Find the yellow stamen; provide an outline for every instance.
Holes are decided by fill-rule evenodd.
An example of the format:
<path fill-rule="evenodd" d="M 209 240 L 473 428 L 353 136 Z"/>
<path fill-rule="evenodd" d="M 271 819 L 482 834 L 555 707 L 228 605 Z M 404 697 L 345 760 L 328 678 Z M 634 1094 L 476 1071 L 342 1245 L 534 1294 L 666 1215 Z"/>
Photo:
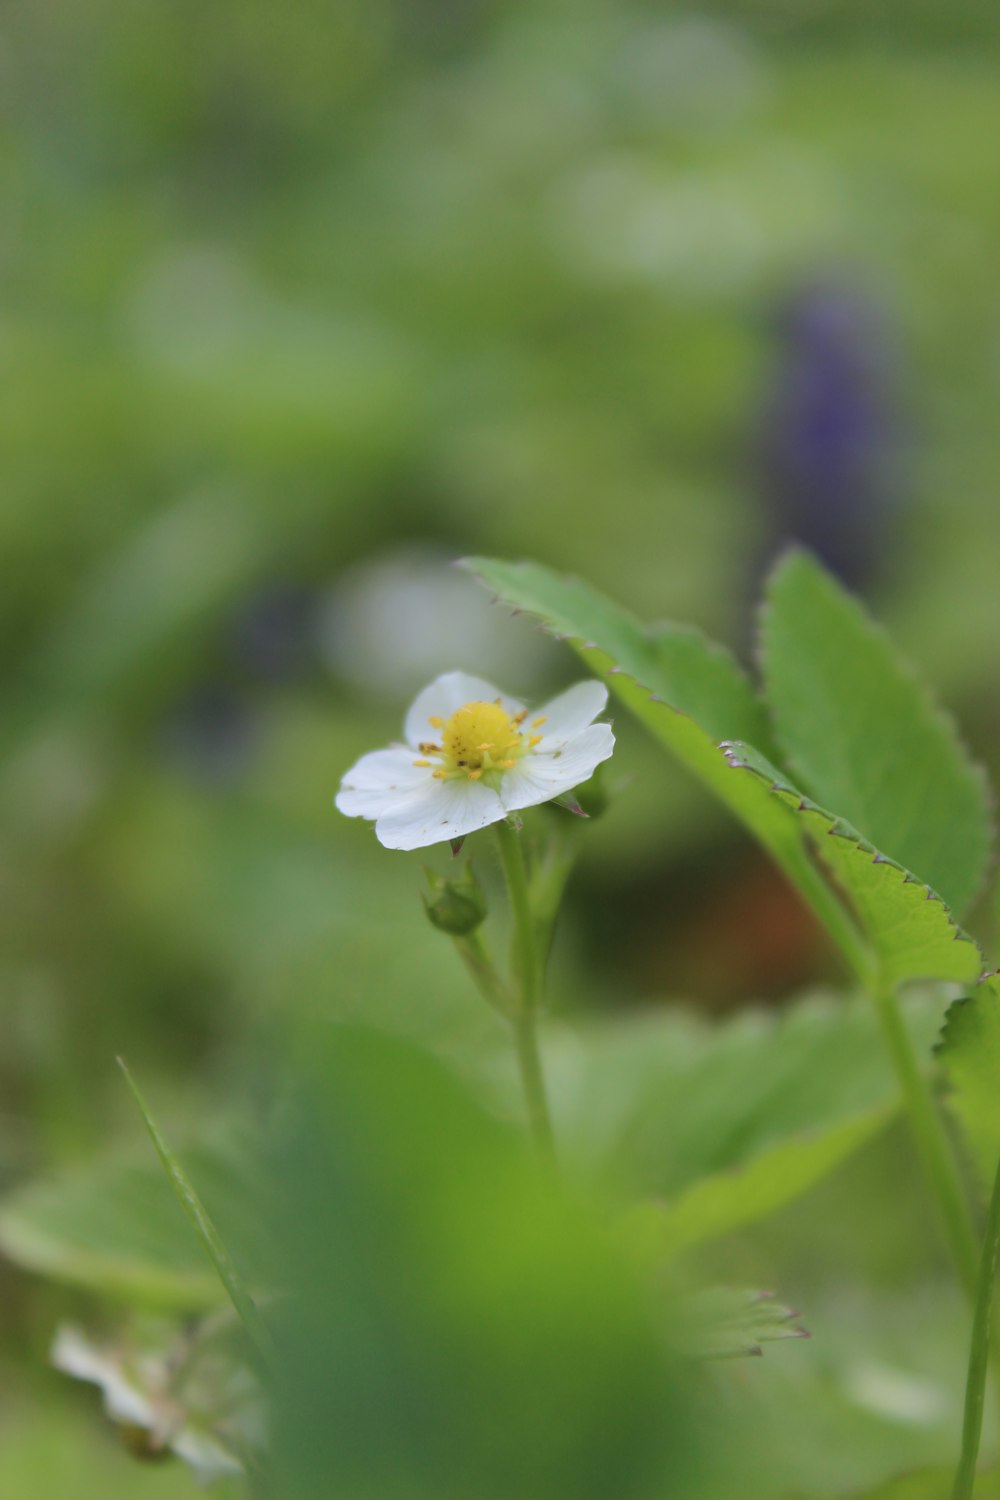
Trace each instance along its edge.
<path fill-rule="evenodd" d="M 418 759 L 413 762 L 414 766 L 422 768 L 427 768 L 432 766 L 432 761 L 425 759 Z"/>
<path fill-rule="evenodd" d="M 498 698 L 494 702 L 475 701 L 462 706 L 446 721 L 439 720 L 441 746 L 420 745 L 421 752 L 439 755 L 443 764 L 435 774 L 441 779 L 462 776 L 474 781 L 489 773 L 497 773 L 511 769 L 530 747 L 518 726 L 526 716 L 527 710 L 514 717 L 502 707 L 502 700 Z"/>
<path fill-rule="evenodd" d="M 444 724 L 444 719 L 440 716 L 429 716 L 428 723 L 435 728 L 442 728 Z"/>
<path fill-rule="evenodd" d="M 533 728 L 537 728 L 546 723 L 548 718 L 545 714 L 534 719 L 531 726 Z"/>

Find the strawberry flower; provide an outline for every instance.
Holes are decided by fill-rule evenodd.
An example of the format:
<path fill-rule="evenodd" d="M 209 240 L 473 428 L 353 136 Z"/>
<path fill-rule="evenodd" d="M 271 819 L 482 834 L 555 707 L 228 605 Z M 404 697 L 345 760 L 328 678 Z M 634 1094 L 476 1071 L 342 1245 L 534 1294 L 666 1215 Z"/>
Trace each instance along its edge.
<path fill-rule="evenodd" d="M 335 800 L 342 814 L 374 820 L 376 836 L 386 848 L 410 850 L 457 839 L 504 819 L 511 813 L 557 798 L 590 778 L 598 764 L 611 757 L 615 741 L 610 725 L 592 722 L 607 704 L 607 688 L 595 681 L 579 682 L 534 712 L 481 678 L 456 671 L 441 675 L 418 695 L 405 717 L 405 743 L 366 754 L 345 774 Z"/>

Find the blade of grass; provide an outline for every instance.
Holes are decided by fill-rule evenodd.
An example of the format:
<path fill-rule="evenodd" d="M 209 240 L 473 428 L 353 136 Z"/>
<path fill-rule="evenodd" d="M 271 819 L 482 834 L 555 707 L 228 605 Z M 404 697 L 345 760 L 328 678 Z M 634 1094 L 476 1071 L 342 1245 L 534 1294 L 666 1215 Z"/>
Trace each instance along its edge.
<path fill-rule="evenodd" d="M 246 1285 L 193 1185 L 163 1137 L 136 1082 L 123 1058 L 119 1056 L 117 1062 L 143 1119 L 158 1156 L 177 1199 L 201 1241 L 237 1314 L 241 1320 L 262 1368 L 266 1370 L 270 1362 L 271 1346 L 270 1334 Z"/>

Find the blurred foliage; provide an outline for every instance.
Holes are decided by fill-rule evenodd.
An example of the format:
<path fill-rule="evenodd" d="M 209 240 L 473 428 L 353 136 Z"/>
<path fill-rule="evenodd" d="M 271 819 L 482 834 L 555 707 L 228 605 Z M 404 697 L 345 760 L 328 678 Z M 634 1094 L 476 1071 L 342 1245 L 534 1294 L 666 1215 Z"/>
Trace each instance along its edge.
<path fill-rule="evenodd" d="M 990 150 L 1000 116 L 995 80 L 1000 17 L 984 3 L 739 0 L 681 8 L 643 4 L 341 0 L 335 5 L 49 3 L 11 8 L 0 26 L 0 337 L 3 591 L 0 595 L 0 1184 L 74 1168 L 137 1125 L 112 1064 L 119 1051 L 156 1082 L 168 1131 L 232 1106 L 258 1111 L 256 1059 L 305 1013 L 370 1019 L 457 1057 L 496 1035 L 419 909 L 417 857 L 383 857 L 367 829 L 335 818 L 330 798 L 343 768 L 397 731 L 409 692 L 440 670 L 465 666 L 530 696 L 571 670 L 546 641 L 488 606 L 447 563 L 470 551 L 532 556 L 584 574 L 644 615 L 691 620 L 742 650 L 762 564 L 791 532 L 828 545 L 961 714 L 976 749 L 996 767 L 997 332 L 995 253 L 1000 217 Z M 684 987 L 718 1006 L 783 995 L 830 964 L 819 936 L 684 775 L 623 729 L 607 816 L 592 824 L 555 957 L 558 1007 L 608 1011 Z M 131 1468 L 78 1417 L 93 1404 L 55 1380 L 28 1389 L 0 1426 L 0 1486 L 14 1494 L 188 1495 L 187 1475 Z M 44 1357 L 60 1299 L 4 1268 L 0 1398 Z"/>
<path fill-rule="evenodd" d="M 279 1203 L 284 1227 L 277 1270 L 297 1294 L 276 1311 L 285 1367 L 276 1398 L 274 1466 L 278 1491 L 307 1499 L 336 1491 L 346 1496 L 447 1496 L 603 1497 L 611 1490 L 631 1498 L 689 1494 L 696 1449 L 679 1369 L 672 1370 L 659 1347 L 640 1287 L 592 1211 L 567 1199 L 543 1171 L 525 1169 L 524 1149 L 474 1108 L 441 1067 L 372 1033 L 333 1030 L 326 1038 L 313 1033 L 300 1078 L 305 1110 L 291 1132 Z"/>

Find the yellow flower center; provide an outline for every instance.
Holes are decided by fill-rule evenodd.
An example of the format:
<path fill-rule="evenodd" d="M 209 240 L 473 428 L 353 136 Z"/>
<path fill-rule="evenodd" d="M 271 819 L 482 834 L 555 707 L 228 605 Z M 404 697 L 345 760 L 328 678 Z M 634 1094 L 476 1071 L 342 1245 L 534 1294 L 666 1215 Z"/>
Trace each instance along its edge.
<path fill-rule="evenodd" d="M 523 740 L 515 721 L 498 703 L 472 702 L 458 709 L 442 727 L 442 750 L 446 761 L 454 769 L 481 770 L 491 765 L 504 765 L 519 753 Z"/>
<path fill-rule="evenodd" d="M 447 719 L 433 717 L 428 721 L 440 734 L 441 743 L 420 744 L 421 755 L 434 757 L 439 763 L 433 775 L 440 780 L 463 776 L 478 781 L 485 773 L 505 771 L 514 768 L 518 759 L 540 741 L 541 735 L 525 736 L 520 727 L 527 715 L 526 710 L 510 716 L 498 699 L 492 702 L 476 701 L 464 705 Z M 420 760 L 414 764 L 429 766 L 435 763 L 430 760 Z M 543 720 L 536 720 L 531 727 L 537 727 Z"/>

